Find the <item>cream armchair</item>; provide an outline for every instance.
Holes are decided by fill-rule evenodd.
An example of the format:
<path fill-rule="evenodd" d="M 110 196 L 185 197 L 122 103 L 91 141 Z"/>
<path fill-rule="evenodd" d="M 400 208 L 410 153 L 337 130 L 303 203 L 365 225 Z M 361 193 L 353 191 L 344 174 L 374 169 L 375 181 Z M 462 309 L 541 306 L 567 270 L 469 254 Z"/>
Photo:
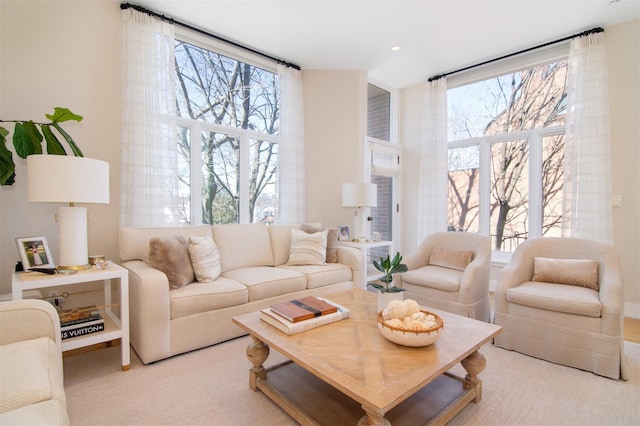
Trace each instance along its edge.
<path fill-rule="evenodd" d="M 623 360 L 623 307 L 621 270 L 617 254 L 612 247 L 588 240 L 571 238 L 538 238 L 528 240 L 519 246 L 514 253 L 510 262 L 500 273 L 495 294 L 495 324 L 502 326 L 504 331 L 493 340 L 495 345 L 552 362 L 585 370 L 614 379 L 624 378 Z"/>
<path fill-rule="evenodd" d="M 397 285 L 406 289 L 405 298 L 410 298 L 425 306 L 443 310 L 487 322 L 490 321 L 489 279 L 491 251 L 490 237 L 474 233 L 460 232 L 438 232 L 427 237 L 415 252 L 405 257 L 403 261 L 408 267 L 408 272 L 396 275 Z"/>

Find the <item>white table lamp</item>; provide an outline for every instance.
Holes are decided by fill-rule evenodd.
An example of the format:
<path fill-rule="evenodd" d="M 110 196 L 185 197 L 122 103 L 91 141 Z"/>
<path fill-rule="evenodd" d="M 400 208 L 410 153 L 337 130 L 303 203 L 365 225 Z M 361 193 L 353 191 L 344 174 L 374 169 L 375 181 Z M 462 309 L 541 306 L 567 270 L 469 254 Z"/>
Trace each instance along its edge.
<path fill-rule="evenodd" d="M 377 207 L 377 185 L 369 183 L 345 183 L 342 188 L 342 207 L 358 207 L 354 214 L 354 227 L 353 234 L 357 239 L 364 238 L 368 238 L 367 227 L 367 215 L 361 213 L 362 208 L 373 207 Z"/>
<path fill-rule="evenodd" d="M 87 219 L 87 212 L 85 207 L 77 207 L 74 203 L 109 203 L 109 164 L 103 161 L 82 157 L 62 155 L 29 155 L 27 159 L 27 199 L 32 202 L 69 203 L 69 207 L 59 207 L 57 215 L 59 238 L 59 269 L 70 269 L 79 270 L 91 268 L 88 261 Z"/>

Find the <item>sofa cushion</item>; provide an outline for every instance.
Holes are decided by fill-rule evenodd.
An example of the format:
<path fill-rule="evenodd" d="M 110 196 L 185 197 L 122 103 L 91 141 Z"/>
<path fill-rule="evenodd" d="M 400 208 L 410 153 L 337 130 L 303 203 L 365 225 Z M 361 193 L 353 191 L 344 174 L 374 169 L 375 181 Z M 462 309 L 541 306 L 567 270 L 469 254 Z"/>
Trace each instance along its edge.
<path fill-rule="evenodd" d="M 26 406 L 53 399 L 58 399 L 66 405 L 66 398 L 63 385 L 63 370 L 61 354 L 56 344 L 50 339 L 46 337 L 41 337 L 36 339 L 21 341 L 0 346 L 0 358 L 3 368 L 0 368 L 0 414 Z"/>
<path fill-rule="evenodd" d="M 428 265 L 402 274 L 402 281 L 409 284 L 427 287 L 450 292 L 457 292 L 459 288 L 459 284 L 462 276 L 462 272 L 457 270 L 438 266 Z"/>
<path fill-rule="evenodd" d="M 170 291 L 170 318 L 174 319 L 186 316 L 244 304 L 248 302 L 248 292 L 247 287 L 235 281 L 220 277 L 213 282 L 207 283 L 194 283 L 178 289 Z"/>
<path fill-rule="evenodd" d="M 429 261 L 430 265 L 438 266 L 457 270 L 464 271 L 473 258 L 473 251 L 469 250 L 455 250 L 437 246 L 433 248 Z"/>
<path fill-rule="evenodd" d="M 345 265 L 336 263 L 328 264 L 322 265 L 303 265 L 299 266 L 283 265 L 279 267 L 287 269 L 306 275 L 307 279 L 307 289 L 311 289 L 352 280 L 352 272 L 351 268 Z"/>
<path fill-rule="evenodd" d="M 524 282 L 518 286 L 508 289 L 506 295 L 507 302 L 552 311 L 592 317 L 600 317 L 602 308 L 598 292 L 589 288 L 569 285 L 540 282 Z"/>
<path fill-rule="evenodd" d="M 539 257 L 534 257 L 534 275 L 531 281 L 579 286 L 589 288 L 597 291 L 599 289 L 598 282 L 598 262 L 590 259 L 558 259 Z"/>
<path fill-rule="evenodd" d="M 195 277 L 198 282 L 213 282 L 221 274 L 220 257 L 219 252 L 211 236 L 189 236 L 188 249 Z"/>
<path fill-rule="evenodd" d="M 288 260 L 291 242 L 291 230 L 295 226 L 287 225 L 270 225 L 268 228 L 274 259 L 274 266 L 286 264 Z"/>
<path fill-rule="evenodd" d="M 224 225 L 213 225 L 213 237 L 220 253 L 221 267 L 223 273 L 229 271 L 242 268 L 261 266 L 273 266 L 274 260 L 269 234 L 268 227 L 264 224 L 224 224 Z"/>
<path fill-rule="evenodd" d="M 196 235 L 201 236 L 212 235 L 212 229 L 211 225 L 199 225 L 197 226 L 159 227 L 146 228 L 134 227 L 120 228 L 118 241 L 119 259 L 121 262 L 133 260 L 141 260 L 149 265 L 149 242 L 151 238 L 163 236 L 180 235 L 188 239 L 190 235 Z"/>
<path fill-rule="evenodd" d="M 151 238 L 149 242 L 149 263 L 152 267 L 161 271 L 166 274 L 169 282 L 170 288 L 175 289 L 188 284 L 194 281 L 194 274 L 188 249 L 188 241 L 182 236 L 176 235 Z"/>
<path fill-rule="evenodd" d="M 304 231 L 296 229 L 292 229 L 291 244 L 289 256 L 288 265 L 321 265 L 325 263 L 326 255 L 327 236 L 328 230 L 309 234 Z"/>
<path fill-rule="evenodd" d="M 249 302 L 287 294 L 293 292 L 300 291 L 306 289 L 306 283 L 307 279 L 305 275 L 300 273 L 282 268 L 268 267 L 254 267 L 234 270 L 233 271 L 223 272 L 222 276 L 229 279 L 239 282 L 247 287 L 249 292 Z"/>
<path fill-rule="evenodd" d="M 70 421 L 65 407 L 61 401 L 57 400 L 46 401 L 26 406 L 1 414 L 0 415 L 0 425 L 52 425 L 61 426 L 70 425 Z"/>

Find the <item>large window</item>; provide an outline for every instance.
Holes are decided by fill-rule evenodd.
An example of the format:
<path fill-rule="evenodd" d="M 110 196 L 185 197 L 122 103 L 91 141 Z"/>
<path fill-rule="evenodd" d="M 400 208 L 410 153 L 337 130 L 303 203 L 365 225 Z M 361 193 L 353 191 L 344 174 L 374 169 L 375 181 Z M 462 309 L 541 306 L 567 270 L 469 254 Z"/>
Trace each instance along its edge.
<path fill-rule="evenodd" d="M 176 40 L 175 60 L 178 127 L 177 132 L 180 178 L 180 208 L 181 222 L 189 224 L 272 222 L 277 220 L 277 194 L 279 109 L 279 87 L 278 74 L 180 40 Z"/>
<path fill-rule="evenodd" d="M 448 197 L 448 230 L 479 232 L 491 235 L 493 250 L 511 252 L 526 238 L 541 236 L 560 236 L 562 194 L 567 68 L 566 60 L 530 68 L 447 90 L 449 152 Z"/>

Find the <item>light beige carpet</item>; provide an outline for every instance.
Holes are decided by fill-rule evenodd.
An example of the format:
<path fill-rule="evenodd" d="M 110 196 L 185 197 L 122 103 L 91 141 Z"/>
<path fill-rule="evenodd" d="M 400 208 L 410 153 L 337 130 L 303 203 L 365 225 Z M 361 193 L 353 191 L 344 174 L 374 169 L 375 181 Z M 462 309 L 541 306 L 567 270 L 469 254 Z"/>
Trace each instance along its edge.
<path fill-rule="evenodd" d="M 120 371 L 120 347 L 115 347 L 65 358 L 65 385 L 71 422 L 74 426 L 91 425 L 293 425 L 297 424 L 263 395 L 248 389 L 248 370 L 251 366 L 244 353 L 250 338 L 244 337 L 145 366 L 143 366 L 133 351 L 131 369 L 127 372 Z M 449 423 L 457 425 L 640 425 L 640 344 L 625 342 L 629 381 L 615 381 L 587 372 L 550 363 L 486 344 L 481 351 L 487 357 L 487 368 L 480 376 L 483 381 L 483 401 L 478 404 L 470 404 Z M 284 359 L 273 351 L 269 358 L 271 363 Z M 460 366 L 455 366 L 456 374 L 465 374 Z"/>

